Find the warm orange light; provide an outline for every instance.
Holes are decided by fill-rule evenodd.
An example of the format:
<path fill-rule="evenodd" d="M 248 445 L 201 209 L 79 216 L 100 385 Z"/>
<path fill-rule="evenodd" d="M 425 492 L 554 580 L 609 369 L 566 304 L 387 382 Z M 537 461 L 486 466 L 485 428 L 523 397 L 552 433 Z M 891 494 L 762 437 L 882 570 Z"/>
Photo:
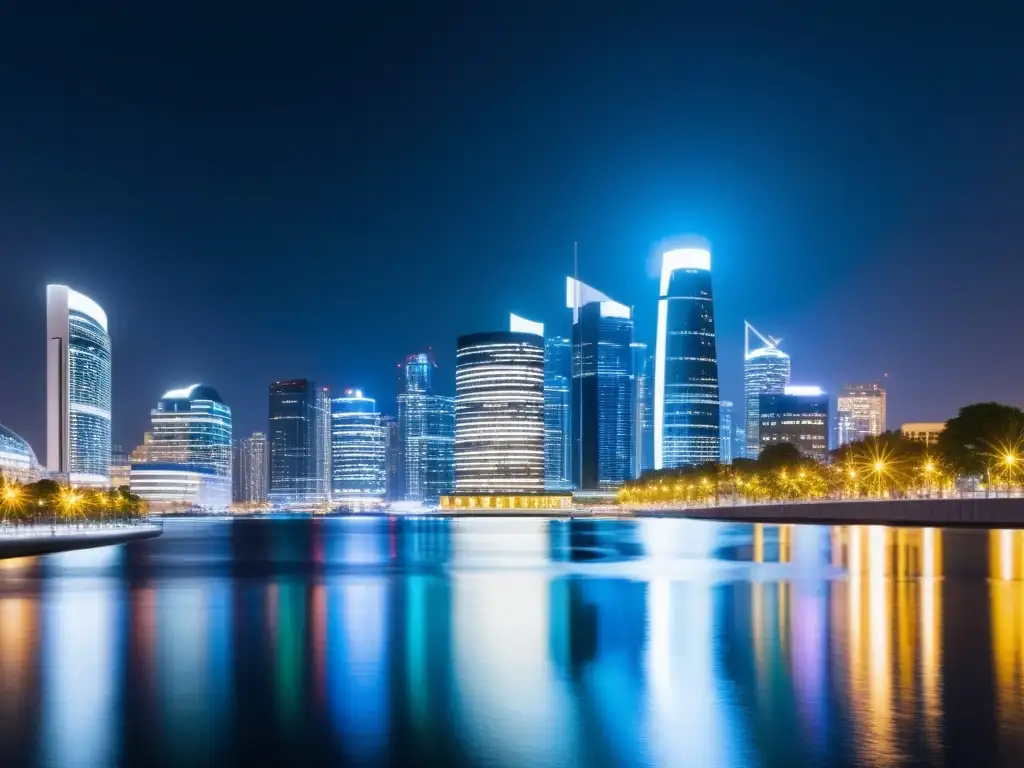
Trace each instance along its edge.
<path fill-rule="evenodd" d="M 876 461 L 874 464 L 874 468 L 876 472 L 882 472 L 884 468 L 884 462 L 880 461 Z"/>

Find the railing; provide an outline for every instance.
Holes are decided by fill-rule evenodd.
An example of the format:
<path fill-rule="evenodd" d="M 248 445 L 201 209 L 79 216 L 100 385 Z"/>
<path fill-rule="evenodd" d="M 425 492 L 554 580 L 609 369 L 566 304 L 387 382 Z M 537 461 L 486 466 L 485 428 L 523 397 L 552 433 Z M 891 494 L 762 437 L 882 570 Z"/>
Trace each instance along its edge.
<path fill-rule="evenodd" d="M 73 519 L 69 520 L 47 519 L 44 514 L 28 520 L 0 519 L 0 537 L 37 537 L 43 535 L 83 535 L 111 533 L 120 530 L 148 527 L 163 529 L 163 521 L 142 517 L 112 517 L 101 520 Z"/>

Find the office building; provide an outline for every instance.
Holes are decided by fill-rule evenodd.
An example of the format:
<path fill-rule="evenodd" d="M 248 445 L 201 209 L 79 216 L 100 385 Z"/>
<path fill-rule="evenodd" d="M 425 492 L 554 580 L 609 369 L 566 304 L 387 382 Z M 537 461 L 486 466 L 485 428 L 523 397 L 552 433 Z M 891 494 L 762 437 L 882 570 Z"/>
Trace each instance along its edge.
<path fill-rule="evenodd" d="M 603 293 L 570 277 L 566 281 L 566 304 L 573 312 L 573 369 L 572 396 L 573 484 L 579 490 L 614 490 L 636 475 L 636 403 L 632 313 L 629 307 L 613 300 Z"/>
<path fill-rule="evenodd" d="M 331 399 L 332 475 L 331 497 L 333 503 L 346 505 L 382 502 L 386 493 L 387 469 L 386 433 L 374 399 L 365 397 L 360 389 L 345 389 L 343 396 Z"/>
<path fill-rule="evenodd" d="M 876 383 L 846 384 L 842 389 L 837 399 L 838 445 L 843 445 L 869 437 L 881 435 L 886 429 L 886 390 Z"/>
<path fill-rule="evenodd" d="M 381 415 L 381 421 L 385 439 L 386 465 L 386 491 L 385 498 L 389 501 L 400 501 L 404 493 L 404 484 L 401 474 L 402 451 L 398 421 L 393 415 Z"/>
<path fill-rule="evenodd" d="M 90 298 L 63 285 L 47 285 L 47 472 L 55 478 L 76 485 L 108 486 L 109 482 L 111 454 L 111 347 L 106 314 L 100 306 Z"/>
<path fill-rule="evenodd" d="M 649 353 L 647 343 L 635 342 L 631 345 L 633 362 L 632 376 L 634 391 L 634 476 L 639 477 L 646 471 L 653 469 L 653 377 L 654 357 Z"/>
<path fill-rule="evenodd" d="M 720 411 L 720 455 L 719 462 L 722 464 L 731 464 L 733 459 L 733 436 L 732 417 L 733 405 L 732 401 L 720 401 L 719 409 Z"/>
<path fill-rule="evenodd" d="M 545 487 L 549 490 L 568 490 L 572 488 L 571 392 L 572 362 L 572 344 L 569 338 L 562 337 L 545 338 L 544 428 L 545 432 Z"/>
<path fill-rule="evenodd" d="M 829 403 L 827 394 L 818 386 L 788 386 L 782 394 L 763 394 L 759 396 L 759 404 L 761 449 L 773 444 L 790 443 L 806 456 L 822 462 L 828 459 Z"/>
<path fill-rule="evenodd" d="M 166 392 L 151 412 L 152 436 L 148 451 L 149 462 L 131 466 L 130 481 L 131 491 L 149 502 L 152 508 L 164 510 L 199 508 L 210 510 L 225 510 L 231 501 L 232 453 L 232 424 L 231 411 L 216 390 L 209 386 L 198 384 Z"/>
<path fill-rule="evenodd" d="M 233 488 L 232 497 L 234 502 L 244 504 L 262 504 L 267 502 L 267 468 L 268 442 L 265 434 L 257 431 L 249 437 L 236 441 L 233 465 Z"/>
<path fill-rule="evenodd" d="M 779 348 L 782 339 L 763 335 L 749 323 L 745 321 L 744 392 L 744 403 L 745 407 L 744 422 L 746 444 L 744 450 L 744 458 L 754 459 L 758 457 L 761 443 L 759 433 L 760 420 L 759 413 L 759 397 L 763 394 L 782 394 L 790 382 L 791 370 L 790 357 Z"/>
<path fill-rule="evenodd" d="M 449 494 L 454 490 L 454 398 L 438 395 L 434 390 L 434 374 L 436 365 L 429 354 L 421 353 L 408 356 L 399 369 L 398 422 L 401 447 L 401 474 L 403 485 L 403 500 L 436 504 L 442 495 Z"/>
<path fill-rule="evenodd" d="M 945 422 L 913 422 L 911 423 L 905 423 L 900 426 L 900 432 L 905 438 L 923 443 L 927 446 L 932 447 L 936 445 L 940 434 L 945 430 Z"/>
<path fill-rule="evenodd" d="M 130 456 L 123 451 L 120 445 L 112 446 L 110 477 L 110 487 L 116 489 L 130 486 L 130 475 L 131 461 Z"/>
<path fill-rule="evenodd" d="M 41 470 L 34 452 L 28 442 L 7 427 L 0 425 L 0 478 L 6 481 L 22 483 L 31 483 L 40 479 Z"/>
<path fill-rule="evenodd" d="M 317 387 L 316 417 L 316 443 L 315 450 L 317 458 L 317 503 L 328 503 L 332 495 L 331 489 L 332 477 L 332 409 L 330 393 L 328 387 Z"/>
<path fill-rule="evenodd" d="M 323 482 L 324 462 L 322 445 L 323 435 L 323 395 L 314 382 L 307 379 L 292 379 L 273 382 L 269 387 L 268 452 L 268 500 L 276 507 L 309 508 L 323 504 Z"/>
<path fill-rule="evenodd" d="M 135 464 L 146 463 L 150 462 L 150 450 L 152 443 L 152 432 L 145 432 L 143 438 L 143 442 L 134 449 L 129 456 L 129 465 Z"/>
<path fill-rule="evenodd" d="M 712 288 L 710 251 L 703 248 L 680 248 L 663 253 L 658 306 L 654 398 L 654 461 L 656 469 L 717 462 L 719 457 L 719 389 Z"/>

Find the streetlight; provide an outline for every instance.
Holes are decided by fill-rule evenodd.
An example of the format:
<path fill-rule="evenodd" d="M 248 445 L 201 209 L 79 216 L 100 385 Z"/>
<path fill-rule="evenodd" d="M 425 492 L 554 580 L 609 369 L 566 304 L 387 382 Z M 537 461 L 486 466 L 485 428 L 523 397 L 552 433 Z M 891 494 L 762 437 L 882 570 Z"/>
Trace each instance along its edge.
<path fill-rule="evenodd" d="M 882 496 L 882 491 L 881 480 L 882 474 L 885 468 L 885 463 L 881 460 L 876 460 L 873 464 L 876 475 L 877 490 L 880 499 Z"/>

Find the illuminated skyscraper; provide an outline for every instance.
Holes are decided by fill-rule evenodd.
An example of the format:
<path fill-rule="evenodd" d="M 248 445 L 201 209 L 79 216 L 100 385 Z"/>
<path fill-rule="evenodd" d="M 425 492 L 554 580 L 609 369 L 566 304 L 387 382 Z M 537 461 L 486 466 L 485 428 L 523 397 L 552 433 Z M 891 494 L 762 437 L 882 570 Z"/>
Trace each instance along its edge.
<path fill-rule="evenodd" d="M 109 485 L 111 458 L 111 347 L 106 314 L 94 300 L 63 285 L 47 285 L 47 471 L 76 485 Z"/>
<path fill-rule="evenodd" d="M 653 469 L 653 379 L 654 357 L 649 354 L 647 344 L 635 341 L 631 346 L 633 358 L 634 409 L 634 454 L 635 476 L 639 477 L 643 472 Z"/>
<path fill-rule="evenodd" d="M 790 357 L 779 349 L 780 339 L 763 335 L 749 323 L 745 321 L 745 350 L 744 373 L 745 417 L 746 441 L 745 458 L 756 459 L 759 455 L 761 443 L 760 439 L 759 396 L 763 394 L 782 394 L 790 382 L 791 366 Z M 760 346 L 751 346 L 751 335 L 761 342 Z"/>
<path fill-rule="evenodd" d="M 17 482 L 34 482 L 39 479 L 40 469 L 34 452 L 28 442 L 6 427 L 0 424 L 0 478 Z"/>
<path fill-rule="evenodd" d="M 633 322 L 630 308 L 609 298 L 604 294 L 571 278 L 567 278 L 566 303 L 573 312 L 573 388 L 572 394 L 573 478 L 575 488 L 590 490 L 614 490 L 636 475 L 635 438 L 636 404 L 633 352 Z"/>
<path fill-rule="evenodd" d="M 509 494 L 538 493 L 545 489 L 544 442 L 544 347 L 542 326 L 535 325 L 540 332 L 502 331 L 476 333 L 459 337 L 457 344 L 456 384 L 455 493 Z"/>
<path fill-rule="evenodd" d="M 838 444 L 843 445 L 872 436 L 878 436 L 886 430 L 886 391 L 877 382 L 863 384 L 846 384 L 841 391 L 837 400 L 838 434 Z"/>
<path fill-rule="evenodd" d="M 544 424 L 545 428 L 545 487 L 549 490 L 568 490 L 572 488 L 571 396 L 572 356 L 572 344 L 568 338 L 560 337 L 545 338 Z"/>
<path fill-rule="evenodd" d="M 657 321 L 654 402 L 654 461 L 656 469 L 715 462 L 719 457 L 719 390 L 712 289 L 710 252 L 703 248 L 681 248 L 663 253 Z"/>
<path fill-rule="evenodd" d="M 254 432 L 250 437 L 236 441 L 233 468 L 233 501 L 241 503 L 256 504 L 267 502 L 267 464 L 268 442 L 263 432 Z"/>
<path fill-rule="evenodd" d="M 213 387 L 198 384 L 166 392 L 151 412 L 152 429 L 148 463 L 132 465 L 130 477 L 131 490 L 154 506 L 195 506 L 207 509 L 224 510 L 231 502 L 232 457 L 232 423 L 231 410 Z"/>
<path fill-rule="evenodd" d="M 454 398 L 439 395 L 434 392 L 433 376 L 436 365 L 428 354 L 409 355 L 399 369 L 398 421 L 401 450 L 401 475 L 403 483 L 402 496 L 405 500 L 436 503 L 442 495 L 451 493 L 454 487 Z"/>
<path fill-rule="evenodd" d="M 307 379 L 293 379 L 274 382 L 269 387 L 269 472 L 268 499 L 273 505 L 304 507 L 315 506 L 323 501 L 322 492 L 323 459 L 320 444 L 322 432 L 322 396 L 314 383 Z"/>
<path fill-rule="evenodd" d="M 386 493 L 385 498 L 389 501 L 398 501 L 403 498 L 404 490 L 404 483 L 402 479 L 400 469 L 402 458 L 401 444 L 398 421 L 396 417 L 389 415 L 381 415 L 381 421 L 385 439 L 386 463 Z"/>
<path fill-rule="evenodd" d="M 762 449 L 769 445 L 781 443 L 790 443 L 804 455 L 822 462 L 826 461 L 828 453 L 829 403 L 827 394 L 818 386 L 787 386 L 783 393 L 763 394 L 759 396 L 759 432 Z"/>
<path fill-rule="evenodd" d="M 387 467 L 386 435 L 381 416 L 377 411 L 375 399 L 364 397 L 361 390 L 346 389 L 343 396 L 332 399 L 332 500 L 336 503 L 370 503 L 382 501 L 386 493 Z"/>
<path fill-rule="evenodd" d="M 329 389 L 325 387 L 317 387 L 316 414 L 316 443 L 315 448 L 317 459 L 317 492 L 318 500 L 325 503 L 329 501 L 332 495 L 331 491 L 332 483 L 332 407 Z"/>
<path fill-rule="evenodd" d="M 732 401 L 720 401 L 719 407 L 720 411 L 720 455 L 719 462 L 723 464 L 731 464 L 733 460 L 733 454 L 732 450 L 733 440 L 732 415 L 733 409 L 733 405 Z"/>

